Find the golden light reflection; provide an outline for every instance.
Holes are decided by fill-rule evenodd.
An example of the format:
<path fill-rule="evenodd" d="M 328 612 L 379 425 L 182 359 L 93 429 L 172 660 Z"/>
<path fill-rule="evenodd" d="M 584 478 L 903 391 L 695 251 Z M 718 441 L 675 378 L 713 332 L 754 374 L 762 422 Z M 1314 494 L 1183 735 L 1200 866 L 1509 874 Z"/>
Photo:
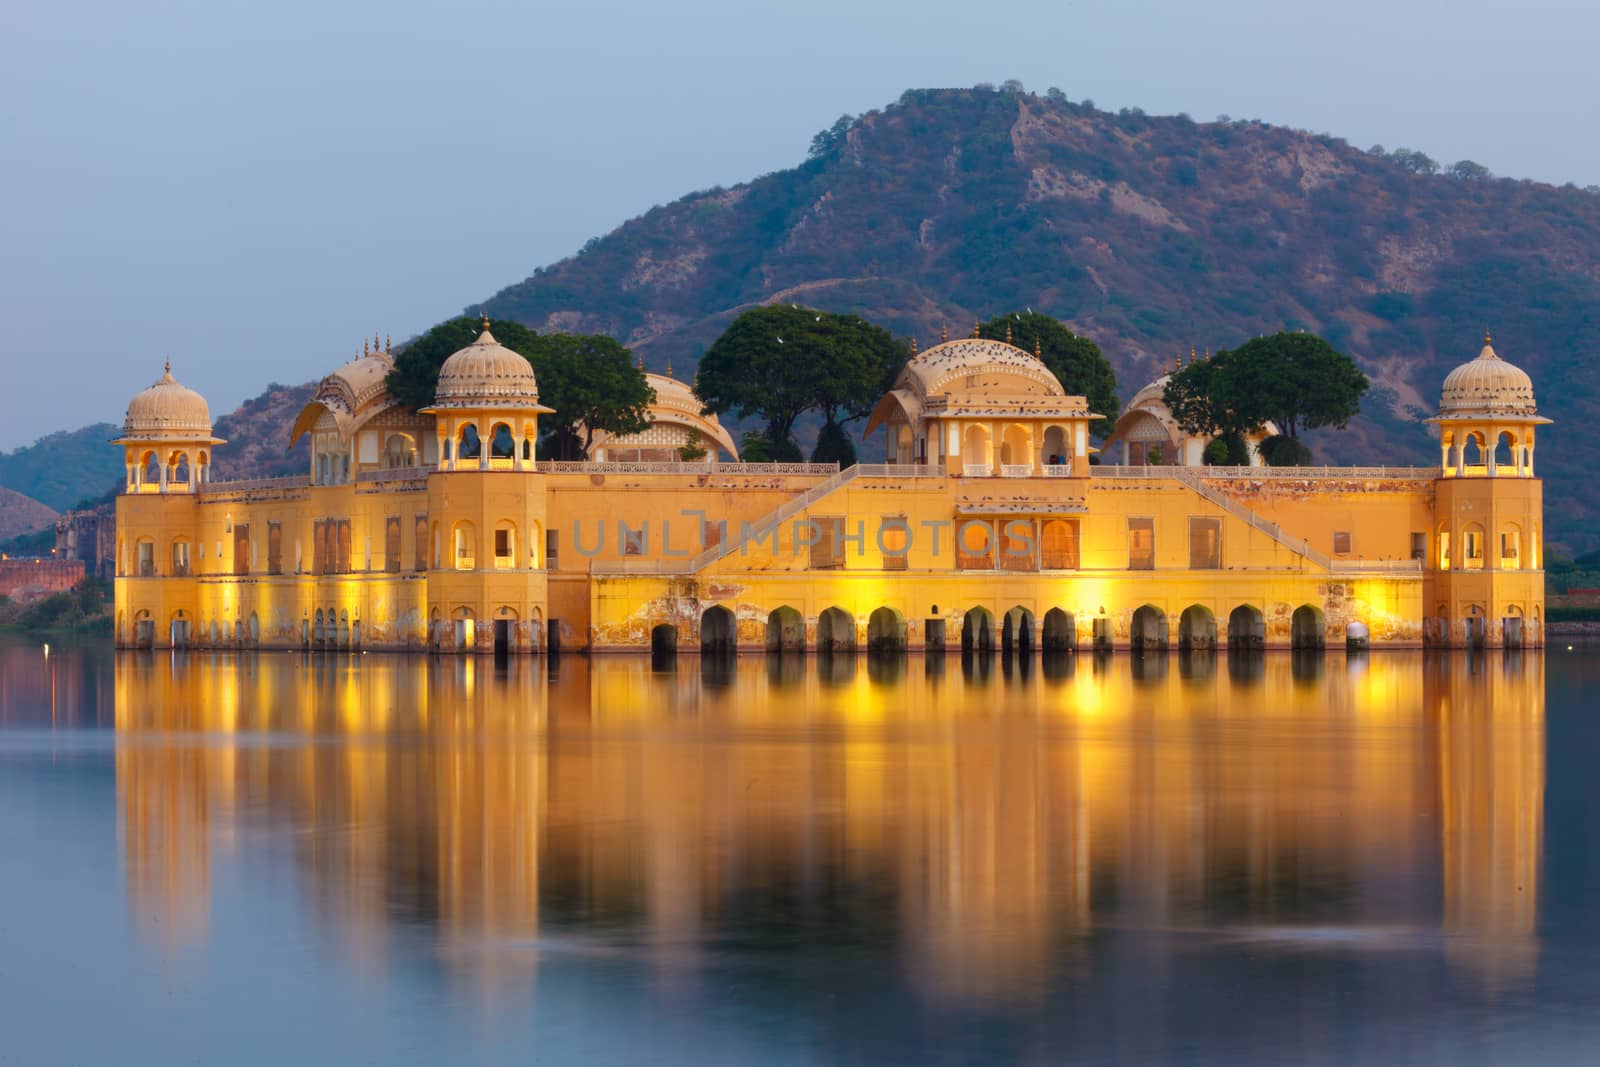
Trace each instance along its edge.
<path fill-rule="evenodd" d="M 378 968 L 398 931 L 421 924 L 436 935 L 441 965 L 488 996 L 528 986 L 547 938 L 601 929 L 636 940 L 666 991 L 691 978 L 707 937 L 789 909 L 846 923 L 850 901 L 873 901 L 876 936 L 892 939 L 911 978 L 933 997 L 1035 997 L 1061 971 L 1094 967 L 1088 935 L 1105 925 L 1243 936 L 1310 923 L 1349 931 L 1404 930 L 1443 938 L 1450 963 L 1493 987 L 1529 978 L 1535 967 L 1544 778 L 1543 661 L 1537 656 L 1465 660 L 1386 652 L 1370 656 L 1087 656 L 1038 662 L 792 657 L 723 662 L 685 657 L 665 671 L 638 657 L 493 662 L 472 657 L 119 656 L 116 667 L 117 777 L 131 907 L 141 920 L 180 944 L 205 937 L 215 844 L 249 830 L 288 835 L 300 878 L 350 959 Z"/>

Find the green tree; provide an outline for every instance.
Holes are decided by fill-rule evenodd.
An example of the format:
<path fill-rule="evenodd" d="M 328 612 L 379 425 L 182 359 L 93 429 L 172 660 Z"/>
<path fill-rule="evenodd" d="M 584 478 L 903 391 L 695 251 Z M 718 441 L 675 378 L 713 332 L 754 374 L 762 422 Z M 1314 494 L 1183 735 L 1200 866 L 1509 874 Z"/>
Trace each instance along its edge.
<path fill-rule="evenodd" d="M 837 462 L 842 470 L 857 463 L 857 453 L 850 435 L 842 426 L 831 422 L 825 424 L 821 430 L 809 461 L 816 463 Z"/>
<path fill-rule="evenodd" d="M 602 430 L 618 437 L 648 428 L 647 408 L 656 399 L 642 372 L 636 366 L 630 350 L 608 335 L 557 334 L 535 336 L 529 354 L 539 385 L 541 402 L 556 411 L 542 420 L 547 440 L 545 451 L 554 458 L 575 459 L 587 455 L 595 433 Z"/>
<path fill-rule="evenodd" d="M 529 359 L 539 385 L 541 403 L 556 410 L 542 420 L 541 451 L 555 458 L 577 458 L 585 454 L 597 429 L 620 435 L 639 431 L 647 427 L 646 410 L 654 398 L 643 374 L 634 365 L 630 350 L 606 335 L 538 334 L 515 321 L 490 319 L 489 326 L 497 342 Z M 432 404 L 439 370 L 449 356 L 474 342 L 482 331 L 482 320 L 464 316 L 442 322 L 402 348 L 387 381 L 391 395 L 413 410 Z"/>
<path fill-rule="evenodd" d="M 795 421 L 811 410 L 822 415 L 825 426 L 838 426 L 868 413 L 904 362 L 907 350 L 888 333 L 856 316 L 838 315 L 790 305 L 755 308 L 741 313 L 700 359 L 694 388 L 710 412 L 762 417 L 775 461 L 799 454 L 792 441 Z"/>
<path fill-rule="evenodd" d="M 1115 372 L 1096 343 L 1069 330 L 1055 318 L 1038 312 L 1022 311 L 998 316 L 981 325 L 979 331 L 982 337 L 1004 340 L 1009 326 L 1012 343 L 1028 352 L 1038 351 L 1046 365 L 1061 383 L 1068 394 L 1086 396 L 1091 411 L 1104 417 L 1091 423 L 1091 432 L 1100 439 L 1108 435 L 1120 411 Z"/>
<path fill-rule="evenodd" d="M 1300 430 L 1328 426 L 1343 428 L 1359 411 L 1361 399 L 1371 384 L 1354 362 L 1315 334 L 1282 332 L 1253 339 L 1236 349 L 1220 351 L 1209 359 L 1189 364 L 1173 374 L 1164 390 L 1164 399 L 1178 424 L 1190 433 L 1207 435 L 1248 434 L 1274 422 L 1280 435 L 1297 441 Z"/>
<path fill-rule="evenodd" d="M 763 463 L 772 461 L 772 455 L 770 443 L 764 431 L 760 430 L 747 430 L 741 436 L 739 451 L 741 461 L 751 463 Z"/>

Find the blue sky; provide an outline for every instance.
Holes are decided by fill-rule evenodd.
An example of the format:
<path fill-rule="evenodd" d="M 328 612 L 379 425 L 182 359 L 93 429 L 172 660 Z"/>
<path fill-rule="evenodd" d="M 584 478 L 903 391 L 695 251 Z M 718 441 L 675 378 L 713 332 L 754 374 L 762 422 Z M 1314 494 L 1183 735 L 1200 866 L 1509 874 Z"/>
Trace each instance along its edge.
<path fill-rule="evenodd" d="M 222 414 L 269 382 L 311 380 L 356 353 L 373 331 L 408 337 L 643 211 L 696 189 L 735 182 L 800 161 L 812 134 L 840 115 L 884 106 L 906 89 L 1019 79 L 1036 92 L 1057 85 L 1073 99 L 1211 119 L 1221 112 L 1427 152 L 1442 163 L 1471 157 L 1503 175 L 1600 184 L 1600 140 L 1591 136 L 1600 15 L 1592 6 L 1543 0 L 1297 3 L 1292 0 L 975 2 L 651 3 L 245 3 L 151 2 L 12 3 L 0 18 L 0 350 L 9 387 L 0 393 L 0 448 L 10 449 L 52 430 L 121 417 L 128 396 L 157 377 L 164 358 Z"/>

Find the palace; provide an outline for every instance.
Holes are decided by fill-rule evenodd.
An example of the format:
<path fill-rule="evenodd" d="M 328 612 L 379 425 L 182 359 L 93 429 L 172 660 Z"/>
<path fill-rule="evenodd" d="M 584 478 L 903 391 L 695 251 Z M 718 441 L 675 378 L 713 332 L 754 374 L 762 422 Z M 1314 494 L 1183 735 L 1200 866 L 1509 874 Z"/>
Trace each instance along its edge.
<path fill-rule="evenodd" d="M 326 377 L 292 431 L 311 438 L 310 472 L 293 478 L 222 483 L 209 477 L 215 438 L 206 401 L 167 373 L 130 402 L 122 435 L 127 475 L 116 518 L 116 632 L 119 645 L 526 653 L 560 649 L 615 651 L 1279 648 L 1446 646 L 1531 647 L 1543 644 L 1542 487 L 1532 464 L 1539 417 L 1530 379 L 1489 345 L 1445 378 L 1437 416 L 1442 462 L 1435 468 L 1285 468 L 1237 467 L 1200 466 L 1205 442 L 1183 435 L 1161 404 L 1159 382 L 1144 388 L 1114 429 L 1108 463 L 1093 463 L 1088 402 L 1067 392 L 1034 352 L 980 337 L 949 340 L 913 356 L 871 415 L 866 432 L 884 431 L 887 463 L 850 466 L 739 462 L 731 436 L 671 374 L 648 376 L 656 395 L 648 430 L 622 439 L 597 434 L 589 461 L 556 463 L 535 455 L 541 404 L 532 366 L 493 338 L 486 323 L 481 337 L 443 363 L 433 405 L 411 412 L 386 392 L 391 356 L 374 348 Z"/>

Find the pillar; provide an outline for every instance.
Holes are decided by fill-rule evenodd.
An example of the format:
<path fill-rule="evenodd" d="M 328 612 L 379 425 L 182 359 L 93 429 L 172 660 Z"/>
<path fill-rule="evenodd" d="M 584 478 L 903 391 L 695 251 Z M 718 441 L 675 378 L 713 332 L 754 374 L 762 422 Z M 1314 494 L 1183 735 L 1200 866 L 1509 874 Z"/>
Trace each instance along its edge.
<path fill-rule="evenodd" d="M 996 476 L 1002 475 L 1001 450 L 1002 439 L 1001 435 L 1002 423 L 996 422 L 991 425 L 990 440 L 990 455 L 991 475 Z"/>

